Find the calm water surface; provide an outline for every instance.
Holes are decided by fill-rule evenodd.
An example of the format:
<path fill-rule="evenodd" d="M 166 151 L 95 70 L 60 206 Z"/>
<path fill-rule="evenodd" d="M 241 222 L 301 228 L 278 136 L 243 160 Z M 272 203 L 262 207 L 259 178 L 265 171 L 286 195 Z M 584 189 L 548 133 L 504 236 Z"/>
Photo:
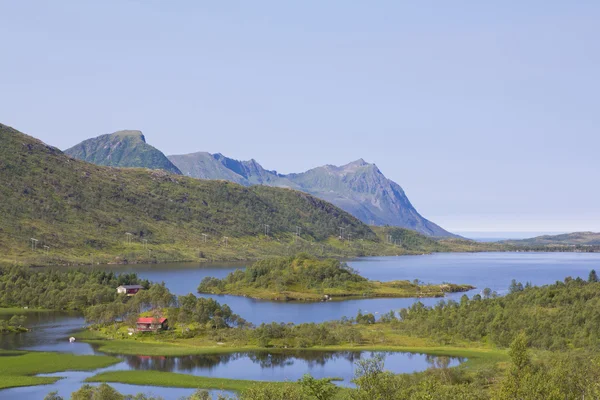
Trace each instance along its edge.
<path fill-rule="evenodd" d="M 488 287 L 504 295 L 512 278 L 525 282 L 529 281 L 536 285 L 550 284 L 567 276 L 586 278 L 592 268 L 600 269 L 600 254 L 576 253 L 455 253 L 418 256 L 367 258 L 348 262 L 368 279 L 383 280 L 417 279 L 427 283 L 451 282 L 472 284 L 478 288 L 467 294 L 471 296 Z M 0 394 L 1 399 L 41 399 L 49 391 L 58 390 L 64 397 L 78 389 L 85 378 L 105 370 L 152 369 L 197 375 L 256 380 L 294 380 L 309 372 L 316 377 L 342 377 L 346 386 L 353 375 L 356 360 L 372 356 L 371 352 L 316 352 L 306 351 L 291 353 L 241 353 L 225 355 L 166 357 L 119 356 L 123 361 L 116 365 L 102 370 L 89 372 L 66 372 L 55 375 L 66 377 L 53 385 L 2 390 Z M 382 313 L 408 306 L 417 300 L 432 306 L 441 299 L 370 299 L 320 303 L 285 303 L 262 301 L 232 296 L 209 296 L 229 305 L 234 311 L 255 324 L 274 321 L 285 322 L 318 322 L 356 315 L 357 311 Z M 70 334 L 84 326 L 84 320 L 80 316 L 63 313 L 37 313 L 28 315 L 28 325 L 34 328 L 28 334 L 0 336 L 0 348 L 68 352 L 79 354 L 99 354 L 93 347 L 85 343 L 67 343 Z M 223 277 L 238 268 L 244 268 L 244 264 L 207 265 L 176 264 L 162 265 L 113 266 L 104 268 L 117 272 L 135 272 L 143 278 L 158 282 L 164 281 L 172 292 L 179 295 L 194 293 L 201 280 L 206 276 Z M 387 353 L 386 368 L 396 373 L 420 371 L 435 365 L 457 365 L 461 360 L 451 358 L 401 353 Z M 125 385 L 114 385 L 117 389 L 125 393 L 145 392 L 172 398 L 190 394 L 192 390 Z M 448 297 L 457 299 L 463 294 L 453 294 Z"/>
<path fill-rule="evenodd" d="M 358 270 L 360 274 L 370 279 L 383 281 L 392 280 L 416 279 L 428 283 L 441 283 L 446 282 L 470 284 L 478 288 L 468 293 L 469 297 L 480 292 L 487 287 L 504 295 L 513 278 L 523 282 L 529 281 L 536 285 L 549 284 L 569 276 L 586 278 L 591 269 L 600 269 L 600 254 L 596 253 L 443 253 L 434 255 L 367 258 L 349 261 L 349 265 Z M 364 312 L 383 313 L 409 306 L 417 300 L 427 305 L 434 305 L 440 298 L 416 299 L 364 299 L 318 303 L 281 303 L 224 295 L 203 295 L 227 304 L 237 313 L 250 322 L 257 324 L 264 322 L 318 322 L 355 316 L 359 309 Z M 116 272 L 136 272 L 141 277 L 158 282 L 164 281 L 173 293 L 180 295 L 196 292 L 197 286 L 204 277 L 210 276 L 221 278 L 238 268 L 243 268 L 245 264 L 211 266 L 207 265 L 171 264 L 167 265 L 142 265 L 109 267 Z M 457 299 L 463 295 L 458 292 L 447 297 Z"/>

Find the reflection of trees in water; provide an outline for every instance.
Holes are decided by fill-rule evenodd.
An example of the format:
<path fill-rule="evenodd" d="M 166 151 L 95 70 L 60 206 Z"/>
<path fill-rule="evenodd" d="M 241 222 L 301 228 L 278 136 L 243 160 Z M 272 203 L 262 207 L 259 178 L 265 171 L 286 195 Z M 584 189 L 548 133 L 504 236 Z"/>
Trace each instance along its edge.
<path fill-rule="evenodd" d="M 438 356 L 430 355 L 426 354 L 425 357 L 426 360 L 429 365 L 429 368 L 440 369 L 444 369 L 448 368 L 453 361 L 457 361 L 461 363 L 465 361 L 465 359 L 460 357 Z"/>
<path fill-rule="evenodd" d="M 244 352 L 223 354 L 193 355 L 173 357 L 127 356 L 123 357 L 131 369 L 140 370 L 155 370 L 173 372 L 192 372 L 200 370 L 210 370 L 220 365 L 226 365 L 237 360 L 248 359 L 253 363 L 264 369 L 271 368 L 281 368 L 294 365 L 296 359 L 305 362 L 309 368 L 316 367 L 324 367 L 327 363 L 337 360 L 345 360 L 352 365 L 361 359 L 370 358 L 380 354 L 385 358 L 400 355 L 407 357 L 409 361 L 416 357 L 422 357 L 424 354 L 389 352 L 347 351 L 339 351 L 335 352 L 302 350 L 303 351 Z M 460 358 L 441 356 L 425 355 L 425 360 L 431 368 L 447 369 L 454 360 L 465 361 Z M 394 370 L 393 365 L 387 365 L 389 369 Z"/>

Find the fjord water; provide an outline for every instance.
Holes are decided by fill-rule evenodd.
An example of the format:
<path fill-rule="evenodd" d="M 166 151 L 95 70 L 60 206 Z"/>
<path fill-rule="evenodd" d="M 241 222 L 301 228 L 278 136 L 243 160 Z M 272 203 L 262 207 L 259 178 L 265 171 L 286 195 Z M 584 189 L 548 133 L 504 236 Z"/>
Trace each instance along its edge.
<path fill-rule="evenodd" d="M 569 276 L 586 278 L 591 269 L 600 269 L 600 253 L 502 253 L 443 253 L 427 255 L 391 257 L 373 257 L 353 260 L 346 262 L 366 278 L 383 281 L 418 279 L 426 283 L 440 283 L 447 282 L 473 285 L 477 289 L 467 292 L 469 296 L 479 293 L 486 287 L 505 295 L 512 279 L 537 285 L 549 284 Z M 229 305 L 233 311 L 254 324 L 266 322 L 318 322 L 355 316 L 358 311 L 377 313 L 383 313 L 409 306 L 417 300 L 429 306 L 437 303 L 440 298 L 372 299 L 359 299 L 312 303 L 273 302 L 228 295 L 203 295 Z M 140 265 L 108 267 L 115 272 L 136 272 L 140 277 L 157 282 L 164 282 L 171 291 L 177 295 L 196 294 L 197 286 L 204 277 L 210 276 L 221 278 L 238 268 L 244 268 L 244 263 L 210 265 L 184 264 Z M 450 294 L 447 298 L 459 299 L 464 293 Z"/>
<path fill-rule="evenodd" d="M 471 296 L 488 287 L 504 295 L 512 279 L 537 285 L 549 284 L 569 276 L 586 278 L 591 269 L 600 269 L 600 253 L 444 253 L 423 256 L 379 257 L 352 260 L 347 263 L 369 279 L 382 280 L 418 279 L 427 283 L 451 282 L 472 284 L 478 288 L 467 293 Z M 48 392 L 58 390 L 61 395 L 67 396 L 82 385 L 85 378 L 106 370 L 153 369 L 200 375 L 242 379 L 271 380 L 296 379 L 308 372 L 317 377 L 340 377 L 344 379 L 343 385 L 348 385 L 354 370 L 354 360 L 371 356 L 372 352 L 320 352 L 305 351 L 284 354 L 272 353 L 241 353 L 226 355 L 161 357 L 118 356 L 124 361 L 110 368 L 88 372 L 67 372 L 54 374 L 65 378 L 52 385 L 1 390 L 0 399 L 40 399 Z M 382 313 L 408 306 L 418 300 L 431 306 L 441 299 L 366 299 L 312 303 L 285 303 L 253 300 L 248 298 L 231 296 L 209 296 L 229 305 L 234 311 L 255 324 L 263 322 L 317 322 L 355 316 L 357 311 Z M 67 340 L 71 333 L 82 328 L 85 323 L 82 316 L 57 312 L 29 313 L 27 325 L 34 329 L 26 334 L 0 336 L 0 348 L 66 352 L 81 354 L 100 354 L 93 346 L 82 342 L 71 343 Z M 244 268 L 244 263 L 210 265 L 184 264 L 109 266 L 103 268 L 116 272 L 136 272 L 141 277 L 157 282 L 164 281 L 171 291 L 178 295 L 194 293 L 200 281 L 206 276 L 223 277 L 237 268 Z M 441 364 L 456 365 L 462 360 L 405 353 L 387 353 L 386 368 L 397 373 L 419 371 Z M 124 393 L 154 393 L 169 399 L 192 393 L 187 389 L 162 388 L 116 384 L 116 388 Z M 457 300 L 463 293 L 448 295 Z"/>

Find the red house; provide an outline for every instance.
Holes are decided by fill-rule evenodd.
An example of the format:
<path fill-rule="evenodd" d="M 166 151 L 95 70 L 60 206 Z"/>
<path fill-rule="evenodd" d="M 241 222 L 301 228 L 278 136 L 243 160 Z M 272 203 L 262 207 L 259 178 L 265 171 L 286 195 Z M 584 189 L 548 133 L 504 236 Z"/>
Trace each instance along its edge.
<path fill-rule="evenodd" d="M 168 322 L 166 318 L 143 317 L 144 318 L 138 318 L 136 330 L 139 332 L 144 332 L 153 331 L 164 330 L 168 328 Z"/>

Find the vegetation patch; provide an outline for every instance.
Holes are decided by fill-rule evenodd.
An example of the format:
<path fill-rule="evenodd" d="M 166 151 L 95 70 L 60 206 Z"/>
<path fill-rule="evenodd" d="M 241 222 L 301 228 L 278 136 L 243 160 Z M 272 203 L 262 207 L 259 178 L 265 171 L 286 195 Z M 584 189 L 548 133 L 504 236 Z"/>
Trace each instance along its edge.
<path fill-rule="evenodd" d="M 256 381 L 206 377 L 175 373 L 158 371 L 111 371 L 98 374 L 93 377 L 86 379 L 87 382 L 114 382 L 138 385 L 190 388 L 210 389 L 240 391 L 247 389 L 256 383 Z"/>
<path fill-rule="evenodd" d="M 38 377 L 33 375 L 68 371 L 86 371 L 106 367 L 121 362 L 116 358 L 108 356 L 78 356 L 70 354 L 60 353 L 36 352 L 0 352 L 0 389 L 12 387 L 25 386 L 40 385 L 52 383 L 61 378 L 58 377 Z"/>
<path fill-rule="evenodd" d="M 387 282 L 371 281 L 361 276 L 346 264 L 334 259 L 318 259 L 307 254 L 301 254 L 294 257 L 265 259 L 257 262 L 244 270 L 237 270 L 220 279 L 209 277 L 205 278 L 198 287 L 198 293 L 226 294 L 246 296 L 261 299 L 289 301 L 316 301 L 337 300 L 347 298 L 402 297 L 442 297 L 449 292 L 464 292 L 475 288 L 471 286 L 446 283 L 438 285 L 428 285 L 407 281 L 395 281 Z"/>

